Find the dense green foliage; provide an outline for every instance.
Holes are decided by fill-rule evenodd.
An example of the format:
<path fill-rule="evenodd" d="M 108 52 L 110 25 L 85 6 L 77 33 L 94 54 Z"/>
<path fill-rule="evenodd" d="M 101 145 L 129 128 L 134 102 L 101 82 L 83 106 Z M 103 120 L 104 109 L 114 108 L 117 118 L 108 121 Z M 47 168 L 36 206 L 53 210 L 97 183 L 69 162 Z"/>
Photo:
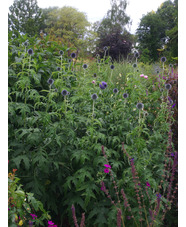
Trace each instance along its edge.
<path fill-rule="evenodd" d="M 18 184 L 18 183 L 20 179 L 15 176 L 15 171 L 16 173 L 17 169 L 13 169 L 13 173 L 9 173 L 8 178 L 8 211 L 9 209 L 8 216 L 8 226 L 13 227 L 22 226 L 27 226 L 32 223 L 33 224 L 37 226 L 46 226 L 47 220 L 51 218 L 45 210 L 44 211 L 43 204 L 39 201 L 38 201 L 34 198 L 33 193 L 25 193 L 20 184 Z M 37 215 L 34 214 L 37 213 Z"/>
<path fill-rule="evenodd" d="M 14 1 L 13 5 L 9 7 L 8 20 L 8 29 L 13 32 L 15 36 L 17 36 L 21 33 L 26 34 L 30 36 L 39 35 L 41 29 L 44 23 L 44 19 L 42 16 L 42 10 L 38 7 L 37 2 L 37 0 L 14 0 Z"/>
<path fill-rule="evenodd" d="M 47 9 L 44 9 L 45 14 L 46 16 L 45 20 L 46 28 L 43 30 L 48 34 L 53 35 L 57 38 L 61 38 L 62 43 L 68 44 L 69 48 L 71 46 L 76 47 L 76 49 L 81 50 L 83 49 L 84 42 L 87 29 L 88 26 L 90 25 L 87 19 L 85 14 L 72 7 L 68 7 L 66 6 L 62 8 L 54 8 L 48 11 L 48 15 L 47 13 L 46 15 Z"/>
<path fill-rule="evenodd" d="M 138 204 L 136 200 L 130 161 L 122 150 L 122 141 L 128 153 L 134 160 L 142 189 L 148 181 L 150 185 L 148 191 L 151 199 L 150 203 L 146 194 L 144 196 L 145 205 L 148 213 L 150 206 L 156 207 L 156 193 L 161 192 L 162 198 L 159 214 L 156 219 L 158 226 L 165 225 L 161 219 L 163 211 L 166 207 L 171 208 L 171 201 L 167 198 L 169 182 L 173 172 L 166 170 L 167 180 L 162 185 L 164 166 L 164 162 L 169 161 L 173 164 L 173 157 L 165 155 L 170 127 L 174 121 L 167 102 L 168 91 L 164 89 L 166 81 L 161 77 L 168 72 L 168 67 L 164 66 L 160 77 L 154 73 L 154 68 L 143 64 L 136 66 L 126 62 L 114 63 L 114 69 L 110 68 L 111 64 L 110 59 L 105 57 L 99 61 L 91 62 L 85 70 L 82 66 L 86 63 L 83 59 L 69 61 L 69 55 L 73 50 L 49 40 L 49 35 L 39 39 L 30 38 L 26 35 L 13 39 L 10 32 L 9 37 L 9 96 L 9 151 L 10 169 L 17 167 L 17 172 L 24 190 L 34 194 L 35 198 L 42 202 L 45 209 L 49 210 L 54 222 L 59 226 L 73 226 L 71 210 L 72 203 L 76 208 L 76 215 L 80 223 L 81 213 L 85 212 L 86 220 L 86 226 L 115 227 L 117 210 L 105 196 L 99 184 L 104 181 L 113 199 L 117 200 L 110 176 L 104 172 L 105 160 L 101 150 L 103 144 L 119 189 L 123 188 L 131 205 L 132 211 L 138 223 L 140 219 Z M 127 220 L 128 212 L 122 202 L 122 211 L 126 225 L 131 226 L 135 225 L 133 220 Z M 104 89 L 100 89 L 99 85 L 104 80 L 108 86 Z M 140 110 L 135 106 L 141 101 L 144 105 L 144 109 Z M 148 74 L 148 79 L 140 77 L 141 73 Z M 98 97 L 95 101 L 90 97 L 96 93 Z M 127 93 L 129 98 L 123 98 L 123 93 Z M 114 93 L 113 88 L 117 88 L 119 92 Z M 152 217 L 148 214 L 148 221 Z M 61 49 L 64 54 L 60 56 Z M 65 95 L 65 90 L 70 93 Z"/>
<path fill-rule="evenodd" d="M 149 51 L 149 53 L 147 51 L 144 53 L 146 54 L 148 53 L 149 62 L 154 62 L 158 60 L 162 51 L 164 56 L 165 54 L 170 61 L 174 58 L 178 56 L 178 1 L 176 0 L 174 2 L 167 0 L 160 6 L 156 12 L 152 11 L 142 17 L 141 21 L 136 33 L 138 37 L 139 47 L 140 52 L 143 54 L 145 49 Z"/>

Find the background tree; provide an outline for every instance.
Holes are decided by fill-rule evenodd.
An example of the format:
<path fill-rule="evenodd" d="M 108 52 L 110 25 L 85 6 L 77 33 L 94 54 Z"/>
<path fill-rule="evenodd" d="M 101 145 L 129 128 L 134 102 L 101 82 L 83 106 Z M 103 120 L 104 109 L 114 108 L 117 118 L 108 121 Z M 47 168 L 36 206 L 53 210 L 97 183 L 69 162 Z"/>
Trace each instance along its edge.
<path fill-rule="evenodd" d="M 140 24 L 137 30 L 137 33 L 139 45 L 139 49 L 142 54 L 144 49 L 147 49 L 149 53 L 149 60 L 156 61 L 158 60 L 160 54 L 159 49 L 165 55 L 166 53 L 166 56 L 171 55 L 174 57 L 178 56 L 177 55 L 177 43 L 178 37 L 177 33 L 178 29 L 177 23 L 178 7 L 177 0 L 173 2 L 169 0 L 165 2 L 161 4 L 161 5 L 156 12 L 153 11 L 142 17 Z"/>
<path fill-rule="evenodd" d="M 74 47 L 82 51 L 85 38 L 85 35 L 87 31 L 87 27 L 91 25 L 90 24 L 87 19 L 85 14 L 79 11 L 72 7 L 68 7 L 66 6 L 62 8 L 58 8 L 51 10 L 49 10 L 49 12 L 45 17 L 45 21 L 46 25 L 45 32 L 58 38 L 69 47 Z M 45 11 L 46 13 L 46 9 L 44 9 Z"/>
<path fill-rule="evenodd" d="M 14 1 L 13 5 L 9 7 L 8 20 L 8 27 L 9 31 L 11 31 L 17 36 L 21 33 L 28 34 L 28 36 L 33 36 L 37 34 L 39 34 L 41 28 L 42 28 L 44 21 L 44 19 L 42 15 L 42 10 L 38 7 L 37 2 L 37 0 L 14 0 Z"/>
<path fill-rule="evenodd" d="M 98 38 L 97 52 L 102 55 L 103 53 L 103 47 L 105 46 L 109 46 L 109 54 L 112 58 L 113 59 L 118 59 L 120 55 L 121 56 L 126 57 L 129 52 L 131 51 L 132 45 L 132 38 L 131 34 L 127 31 L 126 26 L 130 24 L 130 18 L 126 14 L 127 1 L 125 0 L 112 0 L 111 3 L 111 9 L 107 11 L 107 16 L 101 21 L 98 27 L 97 31 L 99 39 Z"/>

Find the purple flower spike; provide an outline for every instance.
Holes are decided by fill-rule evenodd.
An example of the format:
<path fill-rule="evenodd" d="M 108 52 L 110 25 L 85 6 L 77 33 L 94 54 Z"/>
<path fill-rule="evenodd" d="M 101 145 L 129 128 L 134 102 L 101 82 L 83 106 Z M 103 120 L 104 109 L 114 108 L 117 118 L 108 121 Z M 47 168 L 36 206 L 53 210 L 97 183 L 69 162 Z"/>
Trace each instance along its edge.
<path fill-rule="evenodd" d="M 104 164 L 104 166 L 111 169 L 111 166 L 108 164 Z"/>
<path fill-rule="evenodd" d="M 171 108 L 174 108 L 176 104 L 173 104 Z"/>
<path fill-rule="evenodd" d="M 148 182 L 146 182 L 146 186 L 150 187 L 150 183 Z"/>

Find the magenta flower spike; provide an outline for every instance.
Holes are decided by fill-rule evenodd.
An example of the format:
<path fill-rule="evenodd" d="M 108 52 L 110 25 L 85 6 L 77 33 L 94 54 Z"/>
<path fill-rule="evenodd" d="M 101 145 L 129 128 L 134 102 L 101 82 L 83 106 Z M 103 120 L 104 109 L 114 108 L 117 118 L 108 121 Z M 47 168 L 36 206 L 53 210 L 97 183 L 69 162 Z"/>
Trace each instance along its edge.
<path fill-rule="evenodd" d="M 140 77 L 144 77 L 144 74 L 141 74 Z"/>
<path fill-rule="evenodd" d="M 107 168 L 110 168 L 111 170 L 111 166 L 109 164 L 105 164 L 103 165 Z"/>
<path fill-rule="evenodd" d="M 143 77 L 146 79 L 148 79 L 148 76 L 146 75 Z"/>
<path fill-rule="evenodd" d="M 148 182 L 146 182 L 146 186 L 150 187 L 150 183 Z"/>

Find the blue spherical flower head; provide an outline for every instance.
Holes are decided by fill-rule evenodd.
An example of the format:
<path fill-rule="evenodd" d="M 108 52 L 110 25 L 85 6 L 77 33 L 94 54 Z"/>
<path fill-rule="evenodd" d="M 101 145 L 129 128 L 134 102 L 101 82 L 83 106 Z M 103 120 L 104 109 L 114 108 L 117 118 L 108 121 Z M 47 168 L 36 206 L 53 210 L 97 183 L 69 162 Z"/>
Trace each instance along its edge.
<path fill-rule="evenodd" d="M 172 68 L 174 66 L 171 64 L 169 64 L 169 67 Z"/>
<path fill-rule="evenodd" d="M 82 68 L 83 66 L 83 69 L 87 69 L 88 67 L 88 65 L 87 64 L 83 64 Z"/>
<path fill-rule="evenodd" d="M 124 93 L 123 96 L 123 98 L 128 98 L 129 95 L 126 93 Z"/>
<path fill-rule="evenodd" d="M 75 58 L 76 56 L 75 52 L 74 54 L 73 52 L 71 55 L 71 58 Z"/>
<path fill-rule="evenodd" d="M 97 74 L 95 73 L 94 72 L 93 77 L 97 77 Z"/>
<path fill-rule="evenodd" d="M 113 91 L 113 93 L 118 93 L 118 89 L 116 88 L 114 88 Z"/>
<path fill-rule="evenodd" d="M 66 90 L 62 90 L 61 94 L 64 96 L 68 95 L 68 91 Z"/>
<path fill-rule="evenodd" d="M 29 55 L 33 55 L 33 50 L 32 49 L 28 49 L 28 51 L 27 51 Z"/>
<path fill-rule="evenodd" d="M 26 41 L 22 44 L 26 47 L 28 46 L 28 42 Z"/>
<path fill-rule="evenodd" d="M 57 67 L 57 71 L 60 71 L 62 69 L 59 67 Z"/>
<path fill-rule="evenodd" d="M 110 69 L 114 69 L 114 65 L 112 65 L 111 64 Z"/>
<path fill-rule="evenodd" d="M 70 64 L 72 60 L 70 59 L 68 59 L 68 61 Z"/>
<path fill-rule="evenodd" d="M 144 108 L 144 104 L 142 103 L 137 103 L 136 107 L 139 109 L 143 109 Z"/>
<path fill-rule="evenodd" d="M 94 100 L 96 100 L 98 98 L 97 94 L 94 94 L 90 97 Z"/>
<path fill-rule="evenodd" d="M 172 87 L 172 85 L 170 84 L 165 84 L 165 88 L 166 90 L 170 90 Z"/>
<path fill-rule="evenodd" d="M 103 81 L 102 81 L 100 85 L 99 83 L 99 87 L 102 89 L 108 88 L 107 87 L 107 83 Z"/>
<path fill-rule="evenodd" d="M 166 57 L 162 57 L 161 60 L 163 63 L 166 62 Z"/>
<path fill-rule="evenodd" d="M 134 55 L 135 58 L 138 58 L 139 57 L 139 53 L 137 52 L 135 52 Z"/>
<path fill-rule="evenodd" d="M 102 49 L 105 51 L 109 50 L 108 49 L 108 47 L 106 46 Z"/>
<path fill-rule="evenodd" d="M 47 82 L 48 84 L 52 85 L 54 82 L 55 81 L 51 78 L 49 78 Z"/>
<path fill-rule="evenodd" d="M 133 67 L 136 68 L 137 66 L 136 62 L 135 64 L 134 62 Z"/>
<path fill-rule="evenodd" d="M 63 55 L 64 53 L 63 49 L 62 51 L 61 49 L 59 52 L 60 55 Z"/>

